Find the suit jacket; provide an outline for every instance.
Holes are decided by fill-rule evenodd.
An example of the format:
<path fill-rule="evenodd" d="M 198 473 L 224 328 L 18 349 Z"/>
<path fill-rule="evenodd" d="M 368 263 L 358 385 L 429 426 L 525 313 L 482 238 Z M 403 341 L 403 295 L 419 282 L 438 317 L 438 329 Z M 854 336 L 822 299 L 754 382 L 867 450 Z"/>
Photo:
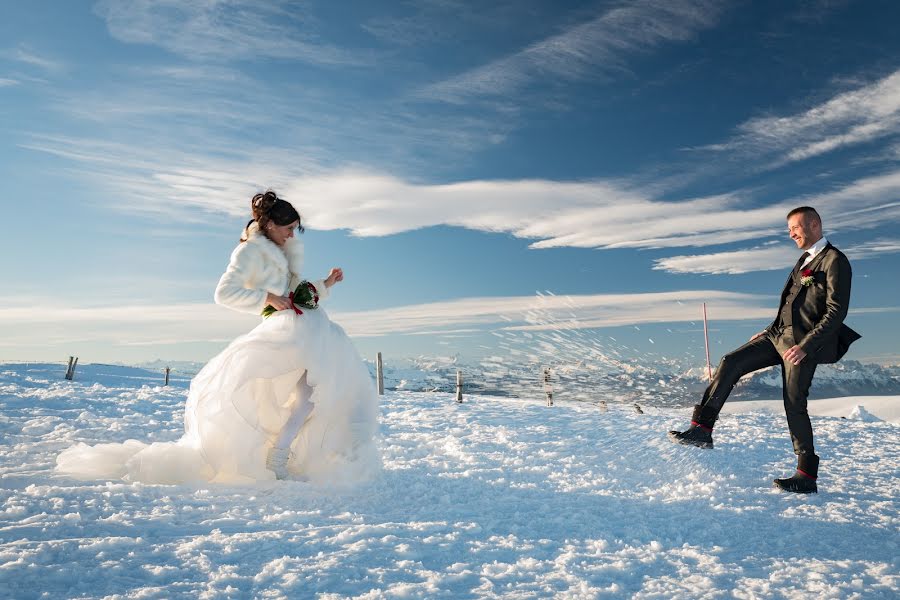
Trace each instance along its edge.
<path fill-rule="evenodd" d="M 802 286 L 791 305 L 793 339 L 816 363 L 835 363 L 844 355 L 852 343 L 862 336 L 843 324 L 849 307 L 852 273 L 849 259 L 840 251 L 829 243 L 801 271 L 812 270 L 813 284 L 808 286 Z M 782 292 L 778 310 L 784 305 L 794 282 L 792 273 L 789 277 Z M 778 335 L 779 315 L 766 329 Z"/>

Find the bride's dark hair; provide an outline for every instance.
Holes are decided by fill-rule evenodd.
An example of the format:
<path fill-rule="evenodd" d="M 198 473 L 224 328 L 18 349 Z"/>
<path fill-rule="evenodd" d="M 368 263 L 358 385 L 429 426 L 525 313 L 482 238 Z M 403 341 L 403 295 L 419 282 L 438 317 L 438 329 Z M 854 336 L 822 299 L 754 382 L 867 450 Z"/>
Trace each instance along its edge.
<path fill-rule="evenodd" d="M 258 225 L 260 232 L 265 233 L 266 226 L 270 223 L 281 226 L 301 221 L 301 217 L 297 210 L 288 202 L 278 197 L 274 191 L 268 190 L 264 193 L 256 193 L 251 200 L 251 209 L 253 218 L 246 224 L 245 233 L 241 241 L 246 241 L 247 237 L 246 228 L 255 221 Z M 306 229 L 300 224 L 298 229 L 301 233 Z"/>

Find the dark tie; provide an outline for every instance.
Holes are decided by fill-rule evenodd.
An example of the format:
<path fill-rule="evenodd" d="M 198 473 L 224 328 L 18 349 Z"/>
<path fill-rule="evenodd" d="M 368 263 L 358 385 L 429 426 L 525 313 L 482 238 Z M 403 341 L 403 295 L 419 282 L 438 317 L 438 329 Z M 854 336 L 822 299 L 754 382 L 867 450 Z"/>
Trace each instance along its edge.
<path fill-rule="evenodd" d="M 806 258 L 810 256 L 810 252 L 804 252 L 796 264 L 792 272 L 795 274 L 801 269 Z"/>

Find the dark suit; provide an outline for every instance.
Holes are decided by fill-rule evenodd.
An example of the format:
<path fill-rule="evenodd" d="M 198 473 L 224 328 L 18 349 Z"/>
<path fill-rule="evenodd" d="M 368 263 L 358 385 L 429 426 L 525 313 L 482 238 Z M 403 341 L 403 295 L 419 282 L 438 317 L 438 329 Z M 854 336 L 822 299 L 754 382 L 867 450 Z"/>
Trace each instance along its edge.
<path fill-rule="evenodd" d="M 845 354 L 850 344 L 861 336 L 842 323 L 849 307 L 852 274 L 850 263 L 844 254 L 829 243 L 808 264 L 792 271 L 783 289 L 777 315 L 761 336 L 723 357 L 700 405 L 699 423 L 711 428 L 729 394 L 739 379 L 746 374 L 769 366 L 782 365 L 783 398 L 789 428 L 795 452 L 799 456 L 814 456 L 813 435 L 807 408 L 808 393 L 817 365 L 821 363 L 834 363 Z M 799 345 L 807 355 L 798 366 L 784 360 L 781 355 L 794 345 Z M 810 285 L 802 285 L 804 271 L 811 271 L 813 280 Z"/>

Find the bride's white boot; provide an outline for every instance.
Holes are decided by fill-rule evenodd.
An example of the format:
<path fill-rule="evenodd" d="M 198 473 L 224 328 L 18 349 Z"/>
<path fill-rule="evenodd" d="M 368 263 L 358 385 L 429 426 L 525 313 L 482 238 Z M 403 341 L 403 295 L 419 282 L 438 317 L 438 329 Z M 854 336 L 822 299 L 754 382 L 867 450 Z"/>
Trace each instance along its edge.
<path fill-rule="evenodd" d="M 274 472 L 276 479 L 281 480 L 288 479 L 290 476 L 287 466 L 291 453 L 290 448 L 285 448 L 271 447 L 268 452 L 266 462 L 266 469 Z"/>

